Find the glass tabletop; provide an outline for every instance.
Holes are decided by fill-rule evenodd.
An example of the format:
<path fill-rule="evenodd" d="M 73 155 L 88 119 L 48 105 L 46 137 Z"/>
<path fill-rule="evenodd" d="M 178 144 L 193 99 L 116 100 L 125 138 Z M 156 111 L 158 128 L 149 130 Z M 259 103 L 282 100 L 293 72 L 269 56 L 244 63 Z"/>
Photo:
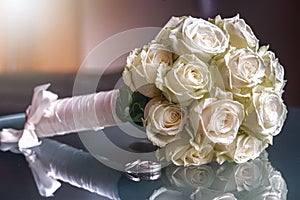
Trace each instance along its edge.
<path fill-rule="evenodd" d="M 133 181 L 131 175 L 111 168 L 103 164 L 89 153 L 82 144 L 77 134 L 42 139 L 42 145 L 26 150 L 19 150 L 16 144 L 1 143 L 0 150 L 1 169 L 0 192 L 1 199 L 47 199 L 47 195 L 52 199 L 169 199 L 235 199 L 268 199 L 282 199 L 286 194 L 288 199 L 296 199 L 300 194 L 296 182 L 299 178 L 300 158 L 297 146 L 300 137 L 297 133 L 300 128 L 300 108 L 289 108 L 288 118 L 281 133 L 274 138 L 274 144 L 267 149 L 259 158 L 242 164 L 226 163 L 220 165 L 213 163 L 197 167 L 181 167 L 169 165 L 162 169 L 159 177 L 154 180 Z M 21 128 L 24 122 L 24 114 L 15 114 L 17 115 L 4 116 L 0 118 L 0 128 L 10 127 Z"/>

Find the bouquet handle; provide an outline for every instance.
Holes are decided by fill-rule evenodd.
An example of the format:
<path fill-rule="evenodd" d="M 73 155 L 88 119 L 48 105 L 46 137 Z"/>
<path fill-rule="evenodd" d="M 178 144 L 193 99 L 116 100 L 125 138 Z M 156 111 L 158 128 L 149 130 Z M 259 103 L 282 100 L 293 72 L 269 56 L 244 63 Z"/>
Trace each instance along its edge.
<path fill-rule="evenodd" d="M 115 112 L 116 101 L 119 94 L 119 90 L 114 90 L 106 91 L 85 95 L 61 99 L 57 99 L 57 95 L 47 90 L 51 84 L 45 84 L 35 88 L 31 104 L 28 108 L 26 114 L 26 121 L 23 130 L 3 129 L 0 133 L 0 142 L 18 142 L 19 148 L 28 148 L 40 145 L 39 137 L 48 137 L 92 129 L 97 130 L 108 126 L 112 126 L 121 123 Z"/>

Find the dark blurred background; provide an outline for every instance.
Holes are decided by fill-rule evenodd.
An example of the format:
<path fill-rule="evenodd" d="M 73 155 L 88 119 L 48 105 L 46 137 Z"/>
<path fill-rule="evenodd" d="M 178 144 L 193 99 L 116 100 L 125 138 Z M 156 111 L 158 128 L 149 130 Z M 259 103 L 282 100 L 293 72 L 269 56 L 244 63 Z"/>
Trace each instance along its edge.
<path fill-rule="evenodd" d="M 60 97 L 71 96 L 76 73 L 84 59 L 95 46 L 111 36 L 120 32 L 139 27 L 161 27 L 173 16 L 189 15 L 206 19 L 214 17 L 219 14 L 223 17 L 231 17 L 239 13 L 252 28 L 259 40 L 261 45 L 270 44 L 270 49 L 275 52 L 286 71 L 285 77 L 288 81 L 285 90 L 284 98 L 287 105 L 295 107 L 300 106 L 299 83 L 298 53 L 299 43 L 299 25 L 298 8 L 295 0 L 288 1 L 276 0 L 156 0 L 149 1 L 143 0 L 116 0 L 112 1 L 102 0 L 63 0 L 0 0 L 0 115 L 23 112 L 30 103 L 33 87 L 39 84 L 51 82 L 51 90 L 58 93 Z M 111 80 L 118 80 L 125 61 L 124 56 L 111 65 L 100 85 L 99 90 L 112 88 Z M 93 68 L 87 74 L 87 76 L 97 76 Z"/>

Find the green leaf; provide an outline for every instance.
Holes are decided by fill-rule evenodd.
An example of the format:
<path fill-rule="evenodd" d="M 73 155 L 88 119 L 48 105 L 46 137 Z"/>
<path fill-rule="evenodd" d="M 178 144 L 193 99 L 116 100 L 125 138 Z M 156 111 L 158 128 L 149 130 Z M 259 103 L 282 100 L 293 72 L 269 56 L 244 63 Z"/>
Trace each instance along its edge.
<path fill-rule="evenodd" d="M 143 126 L 143 124 L 144 110 L 147 103 L 149 102 L 150 98 L 147 97 L 138 92 L 133 92 L 131 96 L 131 98 L 129 106 L 129 114 L 131 118 L 134 123 L 140 126 Z"/>
<path fill-rule="evenodd" d="M 147 103 L 149 102 L 150 98 L 147 97 L 136 91 L 132 92 L 128 86 L 124 85 L 119 90 L 119 95 L 117 99 L 116 106 L 116 112 L 121 121 L 128 122 L 132 122 L 140 126 L 144 126 L 143 125 L 144 110 Z"/>

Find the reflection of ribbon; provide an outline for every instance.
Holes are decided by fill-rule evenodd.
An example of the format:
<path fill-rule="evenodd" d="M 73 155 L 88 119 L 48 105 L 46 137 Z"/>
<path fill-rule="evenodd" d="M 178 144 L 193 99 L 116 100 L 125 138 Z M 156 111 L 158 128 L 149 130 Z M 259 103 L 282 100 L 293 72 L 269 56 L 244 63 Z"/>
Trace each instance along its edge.
<path fill-rule="evenodd" d="M 24 154 L 29 165 L 31 169 L 37 187 L 40 194 L 41 195 L 47 197 L 53 196 L 53 194 L 61 185 L 61 183 L 54 178 L 48 173 L 50 172 L 48 169 L 41 161 L 37 156 L 35 152 L 30 149 L 21 149 L 22 153 Z"/>
<path fill-rule="evenodd" d="M 57 95 L 51 92 L 47 91 L 50 85 L 51 84 L 47 84 L 36 87 L 34 90 L 33 98 L 32 99 L 31 106 L 28 107 L 27 112 L 27 120 L 24 126 L 24 130 L 19 131 L 12 129 L 3 129 L 0 133 L 0 142 L 18 142 L 19 148 L 28 148 L 36 146 L 40 144 L 37 135 L 35 131 L 35 127 L 39 122 L 43 116 L 47 116 L 49 111 L 47 109 L 58 97 Z"/>
<path fill-rule="evenodd" d="M 22 153 L 25 157 L 30 167 L 39 192 L 41 196 L 47 196 L 45 197 L 53 196 L 54 192 L 62 185 L 59 181 L 62 181 L 105 197 L 111 199 L 118 199 L 118 182 L 121 176 L 120 172 L 112 169 L 102 164 L 88 153 L 50 139 L 42 139 L 42 144 L 37 147 L 29 149 L 18 149 L 17 144 L 15 143 L 0 143 L 0 149 L 3 151 L 11 151 L 15 153 Z M 73 199 L 71 195 L 69 199 Z"/>

